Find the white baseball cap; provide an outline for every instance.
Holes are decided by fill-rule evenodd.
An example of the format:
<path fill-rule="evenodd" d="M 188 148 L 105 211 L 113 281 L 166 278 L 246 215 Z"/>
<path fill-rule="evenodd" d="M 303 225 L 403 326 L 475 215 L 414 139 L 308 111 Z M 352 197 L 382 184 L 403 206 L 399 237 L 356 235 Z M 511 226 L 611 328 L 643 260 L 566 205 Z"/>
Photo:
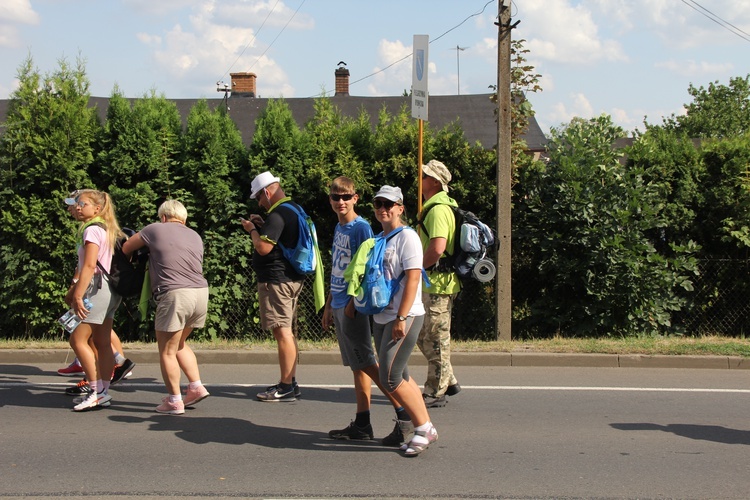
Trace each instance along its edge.
<path fill-rule="evenodd" d="M 260 174 L 254 178 L 251 184 L 251 190 L 250 199 L 256 199 L 259 193 L 265 188 L 274 183 L 280 182 L 280 179 L 269 172 L 267 171 Z"/>

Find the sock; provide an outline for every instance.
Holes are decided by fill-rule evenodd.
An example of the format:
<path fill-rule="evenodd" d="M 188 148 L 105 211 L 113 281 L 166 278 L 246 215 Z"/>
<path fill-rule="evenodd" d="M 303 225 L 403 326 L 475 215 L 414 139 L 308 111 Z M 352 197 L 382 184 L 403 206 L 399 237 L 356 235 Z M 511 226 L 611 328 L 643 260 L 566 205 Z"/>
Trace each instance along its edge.
<path fill-rule="evenodd" d="M 108 380 L 106 381 L 101 381 L 101 385 L 99 386 L 101 389 L 100 393 L 101 392 L 107 392 L 110 386 L 110 381 Z"/>
<path fill-rule="evenodd" d="M 411 443 L 424 445 L 429 444 L 429 440 L 425 437 L 415 434 L 412 439 Z M 429 421 L 424 424 L 415 428 L 415 432 L 418 431 L 428 431 L 432 426 L 431 422 Z"/>
<path fill-rule="evenodd" d="M 169 402 L 171 403 L 175 403 L 181 401 L 182 401 L 182 395 L 180 394 L 176 394 L 178 395 L 169 395 Z"/>
<path fill-rule="evenodd" d="M 411 419 L 409 415 L 403 407 L 398 407 L 400 408 L 396 408 L 396 416 L 398 420 L 403 421 L 410 421 Z"/>
<path fill-rule="evenodd" d="M 76 357 L 73 362 L 76 366 L 82 366 L 78 358 Z"/>
<path fill-rule="evenodd" d="M 100 379 L 98 380 L 89 382 L 90 387 L 94 393 L 98 393 L 100 388 L 102 387 L 102 380 Z"/>
<path fill-rule="evenodd" d="M 297 384 L 296 379 L 295 377 L 292 377 L 292 383 L 291 385 L 293 386 Z"/>
<path fill-rule="evenodd" d="M 357 412 L 355 416 L 355 420 L 354 422 L 356 426 L 361 428 L 365 427 L 370 424 L 370 411 L 365 411 L 361 412 Z"/>
<path fill-rule="evenodd" d="M 126 359 L 122 354 L 118 352 L 114 352 L 114 356 L 116 365 L 122 365 Z"/>
<path fill-rule="evenodd" d="M 191 381 L 188 385 L 188 389 L 191 390 L 195 390 L 202 386 L 202 383 L 200 379 L 199 380 L 192 382 Z"/>

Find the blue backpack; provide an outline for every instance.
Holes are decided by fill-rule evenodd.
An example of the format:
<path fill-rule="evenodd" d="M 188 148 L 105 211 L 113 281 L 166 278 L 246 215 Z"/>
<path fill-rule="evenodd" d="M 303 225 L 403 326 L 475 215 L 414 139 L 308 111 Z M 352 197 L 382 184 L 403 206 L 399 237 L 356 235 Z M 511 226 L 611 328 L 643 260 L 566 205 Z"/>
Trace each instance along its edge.
<path fill-rule="evenodd" d="M 301 207 L 291 203 L 283 203 L 283 206 L 288 208 L 294 212 L 297 216 L 299 233 L 298 242 L 294 248 L 288 248 L 279 242 L 279 245 L 285 258 L 289 261 L 296 272 L 303 275 L 314 274 L 316 270 L 318 245 L 316 229 L 314 223 Z"/>
<path fill-rule="evenodd" d="M 405 226 L 401 226 L 393 231 L 386 237 L 382 233 L 374 238 L 375 244 L 369 251 L 364 273 L 360 287 L 360 293 L 354 299 L 355 308 L 359 313 L 370 315 L 379 313 L 388 305 L 393 294 L 395 294 L 405 274 L 403 271 L 397 279 L 386 280 L 383 265 L 384 252 L 388 241 L 403 230 Z"/>

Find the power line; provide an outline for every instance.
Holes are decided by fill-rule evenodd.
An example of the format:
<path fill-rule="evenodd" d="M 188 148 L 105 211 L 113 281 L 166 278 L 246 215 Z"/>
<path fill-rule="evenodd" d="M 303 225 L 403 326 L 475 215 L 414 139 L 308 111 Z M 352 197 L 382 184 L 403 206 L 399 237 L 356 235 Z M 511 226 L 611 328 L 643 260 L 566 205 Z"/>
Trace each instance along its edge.
<path fill-rule="evenodd" d="M 749 42 L 750 42 L 750 34 L 728 22 L 704 7 L 694 0 L 680 0 L 686 5 L 707 18 L 741 38 Z"/>
<path fill-rule="evenodd" d="M 487 7 L 489 5 L 495 2 L 495 0 L 490 0 L 483 6 L 482 10 L 474 14 L 470 15 L 458 24 L 451 28 L 434 39 L 430 40 L 430 44 L 438 40 L 459 27 L 473 17 L 483 14 Z M 387 70 L 393 66 L 411 57 L 414 54 L 410 53 L 402 58 L 397 60 L 385 67 L 350 83 L 350 86 L 370 78 Z M 323 95 L 327 95 L 335 90 L 332 90 L 324 93 Z M 315 97 L 314 95 L 309 97 Z"/>
<path fill-rule="evenodd" d="M 280 0 L 277 0 L 273 7 L 269 12 L 260 27 L 254 33 L 252 37 L 245 46 L 235 60 L 229 67 L 219 80 L 220 81 L 224 79 L 241 57 L 250 45 L 257 37 L 258 33 L 262 30 L 263 27 L 274 11 Z"/>
<path fill-rule="evenodd" d="M 275 10 L 280 0 L 277 0 L 273 7 L 269 12 L 261 25 L 250 40 L 227 70 L 218 81 L 222 81 L 239 60 L 250 45 L 256 38 L 268 20 Z M 258 56 L 248 69 L 252 68 L 271 47 L 292 21 L 306 0 L 302 0 L 301 3 L 281 30 L 260 56 Z"/>

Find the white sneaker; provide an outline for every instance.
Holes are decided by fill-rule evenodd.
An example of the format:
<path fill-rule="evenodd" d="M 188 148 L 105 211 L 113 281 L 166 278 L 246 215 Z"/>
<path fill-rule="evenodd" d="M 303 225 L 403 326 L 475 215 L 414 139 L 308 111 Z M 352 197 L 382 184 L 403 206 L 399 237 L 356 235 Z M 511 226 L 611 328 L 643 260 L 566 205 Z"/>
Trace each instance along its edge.
<path fill-rule="evenodd" d="M 73 408 L 74 411 L 84 411 L 93 408 L 97 406 L 101 406 L 105 407 L 109 405 L 112 398 L 107 392 L 103 391 L 104 392 L 96 393 L 92 392 L 85 397 L 80 403 L 76 404 Z"/>
<path fill-rule="evenodd" d="M 85 400 L 87 396 L 80 396 L 73 399 L 73 403 L 77 405 L 81 403 Z M 110 400 L 99 403 L 98 406 L 107 407 L 111 406 L 111 398 L 110 396 Z"/>

